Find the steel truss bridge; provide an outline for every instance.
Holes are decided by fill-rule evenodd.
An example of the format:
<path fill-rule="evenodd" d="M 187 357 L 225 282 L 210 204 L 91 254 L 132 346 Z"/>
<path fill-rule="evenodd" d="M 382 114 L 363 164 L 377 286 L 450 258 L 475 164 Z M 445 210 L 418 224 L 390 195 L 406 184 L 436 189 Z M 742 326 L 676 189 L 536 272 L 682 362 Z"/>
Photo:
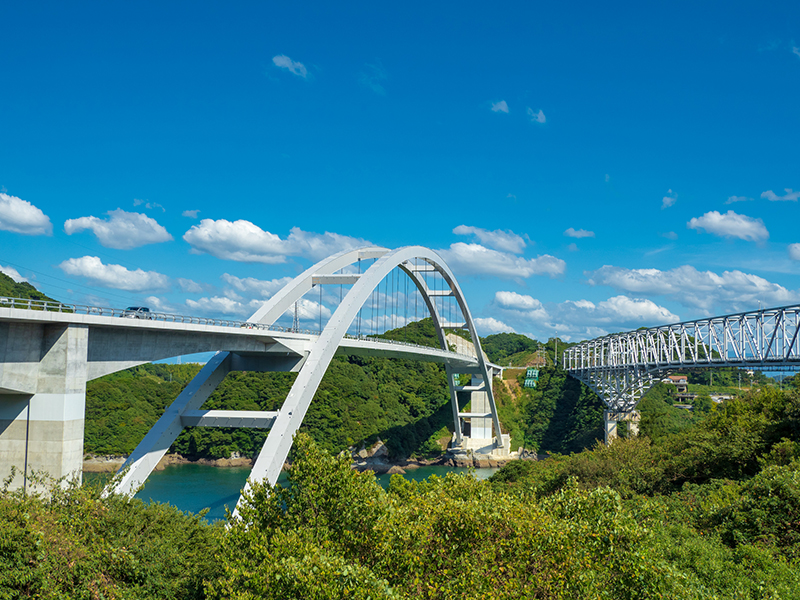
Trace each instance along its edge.
<path fill-rule="evenodd" d="M 486 360 L 469 308 L 453 273 L 438 254 L 419 245 L 392 250 L 372 246 L 342 252 L 314 264 L 266 301 L 247 321 L 216 320 L 153 313 L 150 318 L 126 318 L 131 311 L 0 298 L 0 473 L 4 478 L 12 466 L 48 471 L 55 477 L 81 474 L 86 380 L 155 360 L 210 350 L 217 351 L 150 430 L 124 464 L 107 493 L 136 493 L 185 426 L 269 428 L 269 432 L 248 480 L 275 483 L 321 380 L 335 354 L 357 354 L 442 362 L 445 366 L 454 423 L 454 447 L 467 451 L 507 454 L 509 437 L 502 434 L 490 379 L 500 370 Z M 280 411 L 234 411 L 202 410 L 202 406 L 229 371 L 297 371 L 297 376 Z M 440 347 L 434 348 L 370 337 L 363 332 L 381 333 L 389 323 L 407 324 L 413 295 L 415 317 L 431 316 Z M 277 326 L 276 321 L 318 293 L 319 331 L 302 330 Z M 465 329 L 473 342 L 471 354 L 464 354 L 464 340 L 458 339 L 461 352 L 454 352 L 446 330 Z M 336 305 L 323 327 L 323 286 L 339 291 L 326 295 L 326 303 Z M 461 426 L 468 421 L 472 428 L 467 436 Z"/>
<path fill-rule="evenodd" d="M 598 394 L 605 404 L 606 440 L 615 437 L 617 421 L 631 421 L 634 431 L 638 431 L 638 414 L 635 409 L 640 399 L 657 382 L 674 371 L 711 367 L 735 367 L 749 369 L 800 368 L 800 304 L 715 317 L 610 335 L 577 344 L 563 352 L 563 366 L 568 373 L 585 384 Z"/>

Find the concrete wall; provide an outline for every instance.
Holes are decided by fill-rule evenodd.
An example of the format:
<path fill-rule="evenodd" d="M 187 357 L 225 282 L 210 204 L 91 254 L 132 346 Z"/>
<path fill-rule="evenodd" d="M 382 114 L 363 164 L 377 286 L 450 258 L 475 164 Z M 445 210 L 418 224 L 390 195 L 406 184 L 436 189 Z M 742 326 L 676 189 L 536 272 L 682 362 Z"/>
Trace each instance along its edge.
<path fill-rule="evenodd" d="M 35 394 L 0 394 L 0 480 L 9 476 L 13 465 L 20 474 L 12 483 L 12 489 L 26 486 L 28 474 L 34 471 L 44 472 L 55 478 L 74 476 L 80 478 L 83 456 L 85 393 L 87 370 L 88 327 L 77 325 L 45 325 L 33 328 L 23 328 L 17 331 L 18 335 L 6 339 L 13 347 L 11 352 L 27 358 L 37 354 L 39 359 L 35 364 L 29 361 L 5 362 L 15 374 L 22 374 L 25 382 L 35 380 Z"/>

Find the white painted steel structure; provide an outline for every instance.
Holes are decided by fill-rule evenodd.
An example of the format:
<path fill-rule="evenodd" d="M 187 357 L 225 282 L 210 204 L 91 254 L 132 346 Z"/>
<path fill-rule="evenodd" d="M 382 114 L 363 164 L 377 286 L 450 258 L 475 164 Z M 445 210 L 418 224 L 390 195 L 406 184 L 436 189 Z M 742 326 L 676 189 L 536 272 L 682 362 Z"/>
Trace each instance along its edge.
<path fill-rule="evenodd" d="M 461 419 L 490 419 L 494 447 L 503 447 L 500 423 L 491 387 L 491 375 L 494 367 L 485 360 L 475 326 L 462 292 L 453 274 L 438 254 L 424 247 L 414 246 L 392 250 L 374 247 L 345 251 L 321 261 L 298 276 L 261 307 L 247 322 L 252 327 L 271 329 L 275 321 L 317 284 L 353 284 L 322 331 L 296 365 L 298 375 L 281 409 L 275 413 L 236 411 L 236 415 L 223 411 L 203 411 L 199 409 L 228 372 L 235 369 L 232 352 L 218 352 L 184 390 L 137 447 L 123 466 L 111 492 L 131 494 L 144 482 L 184 427 L 190 425 L 270 427 L 268 436 L 256 460 L 248 482 L 265 480 L 274 485 L 290 451 L 294 435 L 300 426 L 328 365 L 344 344 L 357 345 L 354 340 L 347 340 L 346 334 L 360 310 L 387 275 L 399 267 L 415 285 L 433 320 L 441 349 L 425 349 L 431 359 L 444 362 L 450 391 L 455 430 L 456 445 L 463 442 Z M 476 357 L 450 352 L 444 330 L 453 327 L 467 328 L 475 345 Z M 456 325 L 444 321 L 437 305 L 436 297 L 454 297 L 465 321 Z M 460 412 L 458 394 L 486 394 L 489 410 L 482 413 Z M 424 275 L 435 273 L 445 282 L 447 289 L 430 289 Z M 372 354 L 373 341 L 359 340 L 364 354 Z M 468 373 L 472 379 L 470 386 L 458 386 L 458 377 Z M 335 273 L 359 262 L 359 273 Z M 374 263 L 361 274 L 361 262 L 365 259 L 375 259 Z M 397 346 L 397 356 L 415 357 L 413 352 L 406 353 L 404 346 Z M 347 353 L 356 353 L 359 349 L 353 346 Z"/>
<path fill-rule="evenodd" d="M 708 318 L 606 336 L 581 343 L 563 352 L 563 364 L 568 373 L 583 382 L 599 395 L 610 410 L 624 415 L 634 410 L 639 400 L 653 384 L 671 372 L 693 368 L 718 367 L 761 368 L 800 367 L 800 305 L 781 307 Z"/>

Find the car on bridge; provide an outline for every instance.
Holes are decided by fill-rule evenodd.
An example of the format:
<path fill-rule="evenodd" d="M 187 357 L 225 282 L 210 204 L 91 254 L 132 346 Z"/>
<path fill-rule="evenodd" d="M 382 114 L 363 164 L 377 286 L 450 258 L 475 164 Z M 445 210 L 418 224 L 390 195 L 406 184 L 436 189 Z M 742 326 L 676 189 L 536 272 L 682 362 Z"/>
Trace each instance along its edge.
<path fill-rule="evenodd" d="M 133 306 L 131 307 L 127 307 L 121 316 L 127 318 L 152 319 L 155 318 L 150 311 L 149 307 L 137 306 Z"/>

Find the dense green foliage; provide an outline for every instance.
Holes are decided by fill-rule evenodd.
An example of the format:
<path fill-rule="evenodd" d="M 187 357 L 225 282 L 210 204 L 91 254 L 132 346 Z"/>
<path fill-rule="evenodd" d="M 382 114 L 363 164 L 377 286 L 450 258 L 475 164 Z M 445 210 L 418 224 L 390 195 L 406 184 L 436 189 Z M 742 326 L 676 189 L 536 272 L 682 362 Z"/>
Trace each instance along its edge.
<path fill-rule="evenodd" d="M 185 514 L 165 504 L 149 504 L 121 497 L 101 498 L 97 489 L 54 486 L 49 497 L 25 495 L 20 492 L 0 491 L 0 598 L 119 599 L 127 598 L 185 600 L 204 597 L 204 581 L 215 579 L 221 567 L 214 557 L 223 530 L 221 525 L 208 525 L 201 517 Z"/>
<path fill-rule="evenodd" d="M 501 333 L 488 336 L 480 341 L 482 348 L 489 358 L 496 364 L 505 365 L 508 361 L 508 357 L 525 352 L 526 353 L 534 352 L 539 346 L 538 342 L 521 334 L 511 333 Z"/>
<path fill-rule="evenodd" d="M 323 447 L 334 452 L 362 443 L 383 439 L 393 456 L 440 454 L 441 448 L 436 441 L 443 428 L 452 423 L 448 392 L 442 366 L 432 363 L 360 357 L 335 358 L 323 379 L 301 427 Z M 89 454 L 117 455 L 130 453 L 191 378 L 199 371 L 199 365 L 145 365 L 106 377 L 88 383 L 85 452 Z M 296 376 L 290 373 L 233 372 L 227 376 L 204 405 L 207 409 L 250 410 L 277 410 L 282 404 Z M 186 428 L 173 445 L 172 450 L 190 458 L 223 458 L 235 453 L 251 457 L 260 449 L 267 433 L 262 430 L 211 428 Z"/>
<path fill-rule="evenodd" d="M 371 474 L 352 471 L 348 455 L 333 456 L 303 433 L 296 439 L 287 487 L 256 486 L 227 531 L 169 508 L 116 498 L 103 499 L 89 489 L 56 490 L 48 500 L 0 492 L 0 597 L 285 599 L 392 598 L 609 598 L 744 599 L 800 597 L 800 388 L 786 392 L 768 387 L 722 405 L 677 433 L 664 433 L 657 439 L 622 439 L 574 455 L 510 463 L 488 481 L 478 481 L 468 474 L 411 482 L 396 475 L 385 492 Z"/>

